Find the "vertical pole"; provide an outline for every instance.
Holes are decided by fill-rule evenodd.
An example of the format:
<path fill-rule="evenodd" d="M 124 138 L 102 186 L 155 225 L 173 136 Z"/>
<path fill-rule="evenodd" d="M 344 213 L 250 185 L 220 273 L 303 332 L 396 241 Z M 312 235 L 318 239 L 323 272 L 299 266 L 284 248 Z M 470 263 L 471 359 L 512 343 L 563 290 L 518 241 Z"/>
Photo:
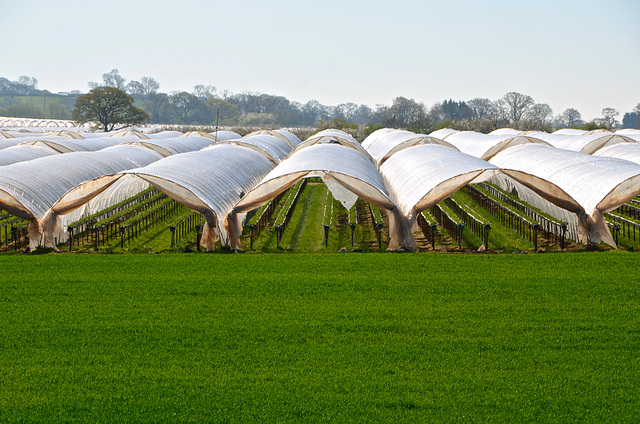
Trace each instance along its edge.
<path fill-rule="evenodd" d="M 351 246 L 354 247 L 354 234 L 356 226 L 355 224 L 350 224 L 351 232 Z"/>
<path fill-rule="evenodd" d="M 248 226 L 250 230 L 250 247 L 251 251 L 253 249 L 254 231 L 255 225 L 251 224 Z"/>
<path fill-rule="evenodd" d="M 436 225 L 435 223 L 431 225 L 431 238 L 432 250 L 435 250 L 435 236 L 437 228 L 437 223 Z"/>
<path fill-rule="evenodd" d="M 537 253 L 538 247 L 537 248 L 538 243 L 538 237 L 539 225 L 537 224 L 535 224 L 533 228 L 534 234 L 534 249 Z"/>
<path fill-rule="evenodd" d="M 200 235 L 201 226 L 200 225 L 196 225 L 197 238 L 196 239 L 197 249 L 198 253 L 200 250 L 201 233 Z"/>
<path fill-rule="evenodd" d="M 328 248 L 328 238 L 330 226 L 328 225 L 324 225 L 325 244 L 325 248 Z"/>
<path fill-rule="evenodd" d="M 171 247 L 172 249 L 175 245 L 175 233 L 176 227 L 174 226 L 170 226 L 171 236 Z"/>
<path fill-rule="evenodd" d="M 69 252 L 73 251 L 72 250 L 73 234 L 73 228 L 72 226 L 68 226 L 67 230 L 69 234 Z"/>
<path fill-rule="evenodd" d="M 461 224 L 458 224 L 459 234 L 459 248 L 461 248 L 462 242 L 462 236 L 464 228 L 464 224 L 463 223 L 459 223 Z"/>

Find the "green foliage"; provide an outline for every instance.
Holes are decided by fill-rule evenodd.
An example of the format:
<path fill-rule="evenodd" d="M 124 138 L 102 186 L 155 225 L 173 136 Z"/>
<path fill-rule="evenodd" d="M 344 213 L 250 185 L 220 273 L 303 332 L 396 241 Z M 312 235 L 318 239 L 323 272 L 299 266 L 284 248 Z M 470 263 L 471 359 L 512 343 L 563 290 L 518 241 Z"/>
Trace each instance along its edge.
<path fill-rule="evenodd" d="M 596 121 L 597 120 L 593 120 L 588 122 L 578 129 L 582 129 L 586 131 L 591 131 L 599 129 L 606 129 L 608 130 L 609 128 L 605 123 Z"/>
<path fill-rule="evenodd" d="M 370 123 L 365 125 L 365 135 L 368 136 L 372 133 L 380 129 L 382 129 L 386 127 L 382 124 L 374 124 Z"/>
<path fill-rule="evenodd" d="M 636 422 L 638 415 L 637 388 L 640 384 L 637 328 L 640 288 L 635 282 L 637 255 L 627 252 L 490 256 L 482 255 L 394 254 L 373 255 L 346 254 L 310 255 L 40 255 L 0 257 L 0 321 L 1 372 L 0 421 L 12 422 L 121 422 L 492 422 L 497 423 Z"/>
<path fill-rule="evenodd" d="M 125 92 L 115 87 L 102 86 L 95 88 L 85 95 L 79 97 L 76 102 L 72 115 L 73 120 L 81 124 L 92 122 L 96 122 L 99 129 L 106 132 L 131 126 L 144 124 L 150 120 L 149 115 L 143 110 L 134 106 L 134 99 Z"/>

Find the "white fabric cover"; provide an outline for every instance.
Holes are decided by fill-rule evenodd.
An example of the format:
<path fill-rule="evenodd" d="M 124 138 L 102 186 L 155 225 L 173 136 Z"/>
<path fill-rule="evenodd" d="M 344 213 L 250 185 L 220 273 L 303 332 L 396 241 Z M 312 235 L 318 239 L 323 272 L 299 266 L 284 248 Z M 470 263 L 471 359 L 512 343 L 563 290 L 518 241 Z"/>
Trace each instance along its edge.
<path fill-rule="evenodd" d="M 610 157 L 627 160 L 635 163 L 640 164 L 640 143 L 620 143 L 605 147 L 593 153 L 593 156 L 601 156 Z M 2 153 L 0 150 L 0 156 Z"/>
<path fill-rule="evenodd" d="M 145 167 L 126 171 L 121 174 L 135 175 L 147 181 L 180 203 L 205 216 L 206 221 L 202 237 L 202 245 L 209 250 L 214 250 L 216 229 L 223 245 L 228 245 L 230 236 L 239 239 L 239 234 L 228 234 L 224 219 L 226 215 L 238 201 L 258 183 L 275 166 L 262 154 L 252 149 L 231 144 L 222 143 L 200 151 L 175 155 L 165 158 Z M 237 248 L 237 241 L 231 246 Z M 233 226 L 232 231 L 239 230 Z"/>
<path fill-rule="evenodd" d="M 414 228 L 418 214 L 453 194 L 468 183 L 484 181 L 489 178 L 497 172 L 497 167 L 483 160 L 460 152 L 441 145 L 427 144 L 413 146 L 398 152 L 392 156 L 379 168 L 390 195 L 400 209 L 408 227 Z"/>
<path fill-rule="evenodd" d="M 600 149 L 604 147 L 621 143 L 637 143 L 637 141 L 629 137 L 622 135 L 597 133 L 593 134 L 574 135 L 552 134 L 542 132 L 531 133 L 529 135 L 545 141 L 554 147 L 561 149 L 570 150 L 588 154 L 592 154 Z"/>
<path fill-rule="evenodd" d="M 388 158 L 397 152 L 406 148 L 421 144 L 430 144 L 441 145 L 458 151 L 456 147 L 445 141 L 423 134 L 418 134 L 408 131 L 395 130 L 381 135 L 377 137 L 368 145 L 367 150 L 378 167 L 384 163 Z"/>
<path fill-rule="evenodd" d="M 164 157 L 176 154 L 185 153 L 202 149 L 215 143 L 213 139 L 196 136 L 192 136 L 188 137 L 161 138 L 155 139 L 130 141 L 125 144 L 134 145 L 141 145 L 162 154 Z"/>
<path fill-rule="evenodd" d="M 459 131 L 447 128 L 442 128 L 444 129 L 436 130 L 429 134 L 430 136 L 435 137 L 439 139 L 446 140 L 447 137 L 451 135 L 459 132 Z"/>
<path fill-rule="evenodd" d="M 299 180 L 306 177 L 319 176 L 324 180 L 334 196 L 343 203 L 349 209 L 355 201 L 355 196 L 343 196 L 342 190 L 335 190 L 336 186 L 340 186 L 366 201 L 372 204 L 389 211 L 391 219 L 390 224 L 390 248 L 403 248 L 415 251 L 415 243 L 409 229 L 403 229 L 398 227 L 402 222 L 401 216 L 394 202 L 390 199 L 381 176 L 374 165 L 368 157 L 357 150 L 337 144 L 316 144 L 295 152 L 275 168 L 233 208 L 233 214 L 248 212 L 266 203 L 295 184 Z"/>
<path fill-rule="evenodd" d="M 317 144 L 338 144 L 355 149 L 369 157 L 369 154 L 356 139 L 349 134 L 339 130 L 323 130 L 310 137 L 297 145 L 292 152 L 292 153 L 306 147 Z"/>
<path fill-rule="evenodd" d="M 146 149 L 131 147 L 115 147 L 97 152 L 77 152 L 60 155 L 53 155 L 0 167 L 0 205 L 6 210 L 24 219 L 30 220 L 29 234 L 31 247 L 37 246 L 41 241 L 44 228 L 43 220 L 48 210 L 68 191 L 88 180 L 147 164 L 158 159 L 158 155 Z M 50 223 L 54 225 L 57 221 L 53 216 Z"/>
<path fill-rule="evenodd" d="M 492 135 L 468 131 L 453 133 L 446 137 L 446 141 L 458 148 L 461 152 L 486 160 L 488 160 L 500 151 L 522 144 L 548 144 L 540 139 L 528 136 L 501 135 L 497 134 Z"/>
<path fill-rule="evenodd" d="M 640 165 L 629 161 L 603 156 L 593 156 L 581 153 L 531 144 L 513 147 L 496 155 L 490 162 L 500 167 L 503 173 L 531 189 L 545 199 L 558 206 L 578 214 L 578 236 L 581 243 L 605 241 L 609 245 L 616 246 L 601 213 L 612 210 L 632 198 L 640 192 Z"/>
<path fill-rule="evenodd" d="M 19 145 L 0 150 L 0 166 L 3 166 L 47 156 L 57 154 L 59 153 L 51 149 L 37 146 L 25 145 Z"/>

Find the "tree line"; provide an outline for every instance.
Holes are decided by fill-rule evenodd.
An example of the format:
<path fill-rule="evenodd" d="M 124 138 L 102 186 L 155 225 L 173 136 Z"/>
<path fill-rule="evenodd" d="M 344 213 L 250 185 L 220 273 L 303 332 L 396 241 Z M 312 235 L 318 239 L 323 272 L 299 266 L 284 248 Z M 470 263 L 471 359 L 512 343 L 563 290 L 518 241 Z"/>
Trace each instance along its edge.
<path fill-rule="evenodd" d="M 350 102 L 328 107 L 315 100 L 299 103 L 280 96 L 253 92 L 231 93 L 211 85 L 195 85 L 192 91 L 160 92 L 160 83 L 150 76 L 128 81 L 116 69 L 102 75 L 102 82 L 91 82 L 87 85 L 92 90 L 98 87 L 113 87 L 126 93 L 132 98 L 136 107 L 147 113 L 149 122 L 155 124 L 204 125 L 278 127 L 307 127 L 352 129 L 365 127 L 369 132 L 381 127 L 404 128 L 415 132 L 426 133 L 445 127 L 461 130 L 472 130 L 486 133 L 498 128 L 507 127 L 523 130 L 551 131 L 560 128 L 605 129 L 624 128 L 640 128 L 640 103 L 630 112 L 624 114 L 620 123 L 617 119 L 621 113 L 614 108 L 603 108 L 601 117 L 585 122 L 577 109 L 570 108 L 556 115 L 548 104 L 535 102 L 531 96 L 515 92 L 509 92 L 499 99 L 475 98 L 465 101 L 448 99 L 428 107 L 414 99 L 400 96 L 393 99 L 391 105 L 378 104 L 374 107 Z M 37 88 L 38 82 L 35 77 L 21 76 L 14 82 L 0 76 L 0 116 L 35 118 L 70 119 L 77 99 L 84 94 L 78 90 L 54 94 Z"/>

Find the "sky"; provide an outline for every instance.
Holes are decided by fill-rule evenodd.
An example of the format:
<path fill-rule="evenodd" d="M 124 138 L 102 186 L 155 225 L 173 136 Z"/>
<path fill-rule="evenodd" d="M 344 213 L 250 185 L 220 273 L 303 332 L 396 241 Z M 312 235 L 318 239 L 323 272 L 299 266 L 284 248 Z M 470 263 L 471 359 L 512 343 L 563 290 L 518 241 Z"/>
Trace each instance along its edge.
<path fill-rule="evenodd" d="M 496 100 L 512 90 L 532 97 L 536 103 L 548 103 L 556 115 L 575 107 L 586 121 L 600 116 L 605 106 L 620 110 L 619 120 L 640 102 L 640 0 L 486 0 L 482 1 L 442 0 L 361 0 L 262 0 L 258 1 L 142 0 L 0 0 L 0 77 L 16 80 L 23 75 L 38 78 L 38 88 L 56 92 L 76 90 L 88 91 L 88 82 L 102 80 L 102 75 L 116 68 L 129 81 L 151 76 L 159 82 L 161 92 L 190 91 L 199 83 L 234 93 L 249 91 L 283 96 L 300 104 L 314 99 L 327 106 L 350 102 L 369 105 L 389 104 L 400 95 L 430 106 L 445 99 L 468 100 L 478 97 Z"/>

